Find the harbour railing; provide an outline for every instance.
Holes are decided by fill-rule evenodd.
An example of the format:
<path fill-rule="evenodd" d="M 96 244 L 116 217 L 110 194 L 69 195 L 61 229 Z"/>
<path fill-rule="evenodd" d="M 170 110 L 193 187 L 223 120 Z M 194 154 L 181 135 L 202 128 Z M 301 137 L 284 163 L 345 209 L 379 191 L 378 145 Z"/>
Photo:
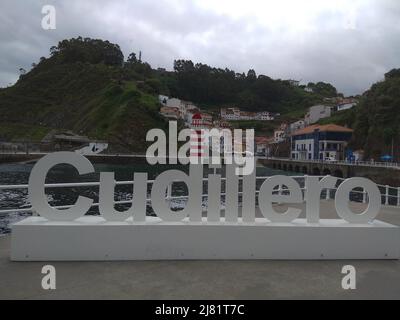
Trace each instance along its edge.
<path fill-rule="evenodd" d="M 375 167 L 388 168 L 392 168 L 399 169 L 400 171 L 400 163 L 396 162 L 390 162 L 368 161 L 358 161 L 336 160 L 321 160 L 317 159 L 315 160 L 293 159 L 288 158 L 270 157 L 258 157 L 258 159 L 287 161 L 290 162 L 306 163 L 327 164 L 327 165 L 332 164 L 342 165 L 355 166 Z"/>
<path fill-rule="evenodd" d="M 400 207 L 400 187 L 393 187 L 386 185 L 377 185 L 381 193 L 382 204 L 386 206 L 395 207 Z M 82 182 L 80 183 L 67 183 L 45 184 L 46 189 L 69 188 L 99 187 L 100 182 Z M 368 203 L 368 195 L 366 191 L 361 188 L 352 190 L 350 197 L 351 201 L 363 203 Z M 26 203 L 23 207 L 15 208 L 6 208 L 0 209 L 0 217 L 4 217 L 8 214 L 15 213 L 24 213 L 35 212 L 31 207 L 25 207 Z M 188 195 L 173 195 L 173 183 L 183 182 L 177 180 L 170 184 L 166 193 L 166 200 L 171 202 L 175 200 L 184 200 L 188 198 Z M 337 188 L 345 179 L 339 178 L 335 187 L 331 189 L 325 189 L 321 194 L 321 199 L 326 200 L 334 199 Z M 23 184 L 21 185 L 0 185 L 0 193 L 9 190 L 27 190 L 29 185 Z M 292 176 L 300 185 L 305 201 L 306 195 L 305 180 L 308 176 Z M 289 191 L 286 186 L 280 185 L 275 188 L 275 194 L 288 194 Z M 132 199 L 114 201 L 114 205 L 125 205 L 132 204 Z M 135 181 L 117 181 L 116 186 L 129 185 L 133 185 Z M 52 207 L 56 209 L 66 209 L 71 208 L 74 204 L 67 204 Z M 256 177 L 257 182 L 265 180 L 269 178 L 269 176 Z M 259 193 L 258 183 L 256 183 L 256 197 Z M 148 185 L 152 185 L 155 180 L 147 180 Z M 238 194 L 239 198 L 243 195 L 243 191 L 239 190 Z M 92 208 L 99 206 L 99 203 L 93 203 Z M 209 194 L 202 194 L 203 199 L 207 198 Z M 221 197 L 227 195 L 221 191 Z M 150 203 L 152 199 L 148 198 L 146 202 Z M 202 182 L 208 182 L 207 177 Z M 221 178 L 222 181 L 226 181 L 226 178 Z M 325 176 L 318 176 L 321 179 Z"/>

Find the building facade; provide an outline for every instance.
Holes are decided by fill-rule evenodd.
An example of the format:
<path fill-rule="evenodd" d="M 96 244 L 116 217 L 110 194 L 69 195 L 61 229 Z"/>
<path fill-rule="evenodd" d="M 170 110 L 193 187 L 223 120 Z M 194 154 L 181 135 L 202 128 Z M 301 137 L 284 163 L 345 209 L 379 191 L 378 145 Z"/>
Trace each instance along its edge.
<path fill-rule="evenodd" d="M 308 113 L 306 114 L 305 119 L 305 126 L 309 126 L 318 122 L 319 120 L 330 117 L 332 114 L 332 107 L 324 105 L 318 105 L 310 108 Z"/>
<path fill-rule="evenodd" d="M 166 106 L 169 99 L 169 97 L 164 95 L 160 95 L 158 96 L 159 100 L 159 101 L 162 105 Z"/>
<path fill-rule="evenodd" d="M 251 120 L 264 121 L 271 121 L 275 119 L 275 116 L 271 113 L 267 111 L 259 112 L 252 112 L 242 111 L 238 108 L 223 108 L 225 109 L 221 109 L 221 119 L 229 121 Z"/>
<path fill-rule="evenodd" d="M 357 105 L 358 103 L 358 101 L 354 99 L 344 99 L 340 101 L 336 107 L 337 112 L 338 111 L 342 111 L 351 109 Z"/>
<path fill-rule="evenodd" d="M 170 120 L 178 120 L 180 117 L 181 119 L 181 113 L 179 108 L 175 107 L 161 107 L 160 112 L 161 115 L 166 118 Z"/>
<path fill-rule="evenodd" d="M 291 159 L 296 160 L 316 160 L 337 161 L 345 159 L 345 149 L 352 136 L 353 130 L 348 128 L 332 124 L 327 125 L 315 125 L 307 127 L 292 134 L 291 141 Z"/>
<path fill-rule="evenodd" d="M 255 137 L 255 150 L 257 155 L 266 155 L 266 153 L 269 141 L 269 138 L 265 137 Z"/>
<path fill-rule="evenodd" d="M 284 130 L 275 130 L 274 133 L 274 142 L 277 143 L 283 142 L 285 139 L 286 134 Z"/>
<path fill-rule="evenodd" d="M 292 133 L 305 128 L 305 122 L 304 120 L 300 120 L 290 124 L 289 127 L 289 133 Z"/>

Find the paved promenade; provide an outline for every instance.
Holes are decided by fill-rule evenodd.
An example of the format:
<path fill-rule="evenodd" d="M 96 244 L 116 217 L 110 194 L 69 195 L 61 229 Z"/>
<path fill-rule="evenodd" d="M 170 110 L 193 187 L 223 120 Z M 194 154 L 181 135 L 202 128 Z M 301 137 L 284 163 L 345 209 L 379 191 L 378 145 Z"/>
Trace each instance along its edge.
<path fill-rule="evenodd" d="M 400 261 L 166 261 L 144 262 L 64 262 L 50 263 L 57 268 L 57 289 L 53 291 L 46 291 L 41 288 L 41 268 L 45 263 L 18 263 L 9 261 L 10 249 L 10 236 L 0 237 L 0 299 L 7 299 L 215 299 L 386 299 L 400 299 Z M 341 268 L 349 263 L 357 269 L 357 289 L 353 291 L 344 291 L 341 286 L 342 275 Z M 380 219 L 400 226 L 400 208 L 384 208 L 379 218 Z M 321 218 L 337 218 L 331 202 L 323 201 L 321 207 Z"/>

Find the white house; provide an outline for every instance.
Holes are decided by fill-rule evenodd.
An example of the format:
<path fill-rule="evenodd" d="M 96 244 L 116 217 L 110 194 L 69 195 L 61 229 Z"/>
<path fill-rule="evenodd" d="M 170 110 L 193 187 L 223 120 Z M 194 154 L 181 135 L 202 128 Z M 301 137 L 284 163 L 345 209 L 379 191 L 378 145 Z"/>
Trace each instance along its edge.
<path fill-rule="evenodd" d="M 256 153 L 260 155 L 265 155 L 266 153 L 267 148 L 269 140 L 267 137 L 255 137 L 255 139 Z"/>
<path fill-rule="evenodd" d="M 237 120 L 241 120 L 241 114 L 239 109 L 237 108 L 228 108 L 224 109 L 221 109 L 221 118 L 224 120 L 233 121 Z"/>
<path fill-rule="evenodd" d="M 261 112 L 257 113 L 257 116 L 256 116 L 258 120 L 267 121 L 273 121 L 274 119 L 274 117 L 272 113 L 265 111 L 266 112 Z"/>
<path fill-rule="evenodd" d="M 180 113 L 180 117 L 183 118 L 185 113 L 186 113 L 185 107 L 181 100 L 176 98 L 170 98 L 172 99 L 168 99 L 167 103 L 167 107 L 178 108 Z"/>
<path fill-rule="evenodd" d="M 180 107 L 182 103 L 183 102 L 179 99 L 175 98 L 172 98 L 168 99 L 167 103 L 166 103 L 168 107 Z"/>
<path fill-rule="evenodd" d="M 183 106 L 184 105 L 186 112 L 197 110 L 198 110 L 198 107 L 191 102 L 186 101 L 182 101 Z"/>
<path fill-rule="evenodd" d="M 299 80 L 295 80 L 291 79 L 287 81 L 291 84 L 290 85 L 297 87 L 300 85 L 300 81 Z"/>
<path fill-rule="evenodd" d="M 353 109 L 352 108 L 357 105 L 354 103 L 350 103 L 348 104 L 342 104 L 337 106 L 337 111 L 341 111 Z"/>
<path fill-rule="evenodd" d="M 317 123 L 319 120 L 330 117 L 332 114 L 332 107 L 324 105 L 317 105 L 312 107 L 311 107 L 305 117 L 305 125 L 308 126 Z"/>
<path fill-rule="evenodd" d="M 160 110 L 160 114 L 166 118 L 172 120 L 178 120 L 181 116 L 179 108 L 175 107 L 162 107 Z"/>
<path fill-rule="evenodd" d="M 222 109 L 221 110 L 221 118 L 224 120 L 232 121 L 247 120 L 253 120 L 270 121 L 274 120 L 274 115 L 271 113 L 267 111 L 261 112 L 257 112 L 259 113 L 253 112 L 241 111 L 240 109 L 236 108 L 226 108 Z"/>
<path fill-rule="evenodd" d="M 289 132 L 292 133 L 299 130 L 304 128 L 305 126 L 305 122 L 304 120 L 300 120 L 295 122 L 291 124 L 290 124 L 289 128 Z"/>
<path fill-rule="evenodd" d="M 285 130 L 278 129 L 280 130 L 275 130 L 274 133 L 274 142 L 277 143 L 283 142 L 285 139 L 286 133 L 285 135 Z"/>
<path fill-rule="evenodd" d="M 185 119 L 185 116 L 188 111 L 193 111 L 197 110 L 197 107 L 191 102 L 185 101 L 175 98 L 168 98 L 165 105 L 168 107 L 174 108 L 178 108 L 180 113 L 179 118 L 184 119 Z"/>
<path fill-rule="evenodd" d="M 350 98 L 351 99 L 344 99 L 340 101 L 336 107 L 337 111 L 342 111 L 351 109 L 357 105 L 358 103 L 358 101 Z"/>
<path fill-rule="evenodd" d="M 158 96 L 159 100 L 159 101 L 162 105 L 166 106 L 169 99 L 169 97 L 164 95 L 160 95 Z"/>
<path fill-rule="evenodd" d="M 92 155 L 99 154 L 107 149 L 109 145 L 108 144 L 107 142 L 90 142 L 89 145 L 77 150 L 74 151 L 77 153 L 83 155 Z"/>

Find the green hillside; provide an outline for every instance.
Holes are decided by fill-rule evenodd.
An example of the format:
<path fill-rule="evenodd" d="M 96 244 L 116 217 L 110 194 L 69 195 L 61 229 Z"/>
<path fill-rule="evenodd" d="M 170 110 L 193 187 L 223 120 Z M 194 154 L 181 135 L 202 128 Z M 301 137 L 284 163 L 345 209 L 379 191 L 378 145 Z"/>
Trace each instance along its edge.
<path fill-rule="evenodd" d="M 354 127 L 355 127 L 358 147 L 364 148 L 368 155 L 376 159 L 383 154 L 391 154 L 393 145 L 395 158 L 399 160 L 400 152 L 399 148 L 400 144 L 400 69 L 394 69 L 385 75 L 385 80 L 375 84 L 365 93 L 357 110 L 357 115 Z"/>
<path fill-rule="evenodd" d="M 44 59 L 28 73 L 22 76 L 15 86 L 0 90 L 0 137 L 7 140 L 18 139 L 40 140 L 52 129 L 68 129 L 80 134 L 87 135 L 92 138 L 110 141 L 117 149 L 133 151 L 141 151 L 145 149 L 145 136 L 147 131 L 153 127 L 165 127 L 165 121 L 158 116 L 158 101 L 154 94 L 150 94 L 138 88 L 136 78 L 141 77 L 131 69 L 130 77 L 124 79 L 125 68 L 122 68 L 122 63 L 112 63 L 103 60 L 91 61 L 79 55 L 71 57 L 72 53 L 65 53 L 60 49 L 48 59 Z M 86 51 L 94 45 L 87 40 Z M 101 49 L 96 48 L 98 53 Z"/>
<path fill-rule="evenodd" d="M 231 70 L 215 68 L 186 60 L 175 61 L 173 72 L 152 69 L 149 64 L 138 61 L 134 53 L 130 54 L 126 61 L 118 45 L 105 41 L 79 37 L 75 39 L 64 40 L 50 49 L 50 57 L 41 59 L 28 73 L 22 75 L 14 86 L 0 90 L 0 139 L 8 141 L 21 139 L 39 141 L 51 130 L 71 130 L 76 133 L 95 139 L 109 141 L 115 150 L 136 152 L 146 150 L 145 135 L 150 128 L 166 128 L 167 122 L 158 115 L 160 106 L 156 95 L 161 94 L 192 101 L 203 109 L 215 113 L 219 113 L 219 108 L 232 106 L 251 111 L 269 111 L 283 114 L 279 121 L 296 120 L 297 115 L 304 115 L 307 108 L 316 103 L 321 102 L 324 97 L 337 95 L 336 89 L 328 83 L 309 84 L 317 93 L 309 93 L 285 80 L 275 80 L 263 75 L 257 75 L 253 69 L 246 74 L 239 74 Z M 264 133 L 271 132 L 277 123 L 255 123 L 256 130 Z M 244 127 L 252 126 L 252 123 L 244 123 Z"/>
<path fill-rule="evenodd" d="M 400 159 L 400 69 L 394 69 L 385 75 L 385 80 L 375 84 L 361 97 L 359 105 L 353 109 L 335 113 L 332 117 L 321 120 L 320 124 L 334 123 L 352 128 L 355 132 L 350 146 L 354 149 L 364 149 L 366 158 L 372 158 L 379 160 L 382 155 L 394 153 L 395 160 Z"/>
<path fill-rule="evenodd" d="M 330 85 L 322 82 L 318 83 L 318 88 L 322 88 L 326 90 L 321 90 L 316 93 L 309 93 L 304 90 L 305 86 L 299 86 L 293 85 L 289 80 L 276 80 L 264 75 L 257 75 L 254 70 L 249 70 L 247 74 L 241 73 L 237 73 L 233 70 L 216 68 L 200 63 L 195 64 L 189 60 L 178 60 L 174 62 L 174 73 L 169 75 L 167 86 L 171 94 L 197 103 L 206 109 L 215 106 L 239 106 L 242 110 L 255 111 L 267 111 L 279 113 L 286 113 L 301 110 L 305 111 L 309 107 L 322 101 L 324 97 L 329 97 L 337 95 L 336 89 Z"/>

